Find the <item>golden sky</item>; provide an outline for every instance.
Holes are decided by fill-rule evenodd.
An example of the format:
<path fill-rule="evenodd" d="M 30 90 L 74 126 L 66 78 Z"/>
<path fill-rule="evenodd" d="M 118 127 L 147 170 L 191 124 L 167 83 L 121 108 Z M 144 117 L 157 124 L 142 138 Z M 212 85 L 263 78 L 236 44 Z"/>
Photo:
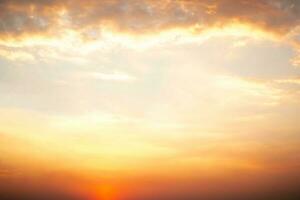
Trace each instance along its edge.
<path fill-rule="evenodd" d="M 300 166 L 300 3 L 296 0 L 86 0 L 1 0 L 0 5 L 0 199 L 93 200 L 169 200 L 280 199 L 299 199 Z"/>

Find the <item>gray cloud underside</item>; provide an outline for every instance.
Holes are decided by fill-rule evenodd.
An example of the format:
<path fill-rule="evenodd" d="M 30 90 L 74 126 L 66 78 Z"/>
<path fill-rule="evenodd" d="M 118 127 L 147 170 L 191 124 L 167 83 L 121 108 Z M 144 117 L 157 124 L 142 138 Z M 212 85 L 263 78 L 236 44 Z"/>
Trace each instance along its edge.
<path fill-rule="evenodd" d="M 63 0 L 59 1 L 55 0 L 11 0 L 0 1 L 0 33 L 2 36 L 14 36 L 30 34 L 51 34 L 59 32 L 62 29 L 67 28 L 84 31 L 102 27 L 108 24 L 119 31 L 135 33 L 142 33 L 155 32 L 172 28 L 181 28 L 194 25 L 199 25 L 199 31 L 210 26 L 221 26 L 229 22 L 236 21 L 252 24 L 266 30 L 281 34 L 285 34 L 291 31 L 299 24 L 300 10 L 300 2 L 296 0 L 208 0 L 201 1 L 195 0 L 176 0 L 172 1 L 164 0 L 159 1 L 155 0 L 104 0 L 100 1 L 92 0 L 83 1 L 75 0 L 71 1 L 67 0 Z"/>

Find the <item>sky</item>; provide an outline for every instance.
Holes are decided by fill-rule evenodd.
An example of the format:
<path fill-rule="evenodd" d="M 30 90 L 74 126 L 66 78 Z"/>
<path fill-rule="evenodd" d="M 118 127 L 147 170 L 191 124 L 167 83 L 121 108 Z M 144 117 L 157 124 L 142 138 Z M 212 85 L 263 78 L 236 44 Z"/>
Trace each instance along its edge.
<path fill-rule="evenodd" d="M 300 199 L 300 169 L 300 2 L 296 0 L 79 0 L 0 0 L 0 199 L 7 200 L 175 200 L 227 200 Z"/>

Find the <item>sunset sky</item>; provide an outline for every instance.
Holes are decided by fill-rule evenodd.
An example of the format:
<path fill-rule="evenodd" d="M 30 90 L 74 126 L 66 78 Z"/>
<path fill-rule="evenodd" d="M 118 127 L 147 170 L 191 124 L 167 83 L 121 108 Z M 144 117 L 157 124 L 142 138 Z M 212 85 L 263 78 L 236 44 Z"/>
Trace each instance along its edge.
<path fill-rule="evenodd" d="M 0 200 L 211 200 L 279 200 L 300 199 L 300 2 L 295 0 L 46 0 L 0 0 Z"/>

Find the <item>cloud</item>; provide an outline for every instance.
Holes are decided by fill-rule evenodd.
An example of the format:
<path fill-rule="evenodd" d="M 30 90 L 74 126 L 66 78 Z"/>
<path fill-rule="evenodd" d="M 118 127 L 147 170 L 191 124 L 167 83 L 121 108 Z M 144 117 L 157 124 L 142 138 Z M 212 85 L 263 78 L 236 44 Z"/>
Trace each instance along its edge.
<path fill-rule="evenodd" d="M 295 57 L 291 59 L 291 64 L 296 67 L 298 68 L 300 65 L 300 56 L 298 51 L 298 55 Z"/>
<path fill-rule="evenodd" d="M 296 77 L 297 78 L 289 78 L 283 79 L 275 80 L 276 83 L 291 84 L 300 85 L 300 78 Z"/>
<path fill-rule="evenodd" d="M 1 49 L 0 47 L 0 57 L 3 57 L 8 59 L 9 60 L 16 61 L 14 60 L 26 61 L 30 61 L 34 60 L 34 59 L 33 55 L 24 51 L 20 50 L 15 50 Z"/>
<path fill-rule="evenodd" d="M 131 81 L 135 80 L 135 78 L 127 74 L 118 72 L 108 73 L 93 72 L 88 74 L 89 78 L 92 78 L 105 81 L 123 81 L 121 82 L 127 81 Z"/>
<path fill-rule="evenodd" d="M 158 1 L 154 0 L 105 0 L 101 1 L 93 0 L 82 1 L 76 0 L 43 0 L 39 1 L 35 0 L 1 0 L 0 5 L 0 49 L 4 49 L 0 55 L 9 60 L 31 60 L 37 58 L 40 51 L 46 49 L 61 55 L 74 52 L 81 57 L 93 50 L 112 48 L 113 43 L 137 48 L 150 46 L 168 41 L 177 42 L 178 38 L 182 41 L 188 41 L 192 38 L 201 40 L 221 35 L 244 36 L 264 39 L 269 38 L 291 45 L 296 50 L 300 50 L 297 38 L 299 34 L 300 4 L 295 0 L 254 0 L 250 1 L 222 0 L 177 0 L 173 1 L 165 0 Z M 36 46 L 35 52 L 26 52 L 22 49 L 18 52 L 4 52 L 6 48 L 19 48 Z M 295 65 L 299 64 L 297 55 L 291 62 Z"/>
<path fill-rule="evenodd" d="M 0 49 L 15 47 L 39 46 L 38 51 L 45 48 L 39 47 L 55 48 L 54 51 L 76 52 L 80 55 L 84 55 L 92 50 L 107 48 L 116 43 L 129 46 L 142 47 L 164 42 L 167 38 L 176 41 L 178 37 L 185 41 L 199 36 L 203 39 L 221 35 L 246 36 L 258 38 L 274 38 L 291 44 L 294 49 L 300 49 L 297 41 L 300 15 L 300 4 L 295 0 L 254 0 L 250 1 L 222 0 L 177 0 L 173 1 L 165 0 L 158 1 L 152 0 L 105 0 L 101 1 L 93 0 L 82 1 L 76 0 L 43 0 L 39 1 L 35 0 L 1 0 L 0 5 Z M 17 53 L 2 53 L 2 56 L 10 60 L 19 58 L 24 60 L 26 52 L 22 52 L 22 56 L 14 55 Z M 26 58 L 36 58 L 36 53 L 28 52 Z M 299 64 L 298 57 L 291 61 L 295 65 Z M 143 36 L 149 36 L 146 41 Z"/>
<path fill-rule="evenodd" d="M 194 0 L 181 0 L 173 1 L 135 0 L 125 1 L 121 0 L 101 1 L 92 0 L 84 1 L 70 1 L 66 0 L 58 1 L 15 0 L 13 1 L 0 1 L 1 24 L 0 33 L 4 36 L 10 35 L 14 36 L 18 35 L 35 34 L 50 34 L 54 32 L 59 32 L 66 28 L 76 29 L 87 35 L 95 35 L 94 28 L 102 28 L 109 27 L 121 32 L 140 33 L 155 32 L 159 32 L 163 30 L 175 28 L 183 28 L 193 26 L 197 26 L 197 31 L 201 31 L 206 28 L 212 26 L 224 26 L 226 23 L 234 21 L 244 23 L 248 23 L 266 30 L 283 34 L 288 32 L 297 26 L 299 22 L 299 15 L 300 5 L 294 0 L 286 0 L 282 1 L 276 0 L 260 0 L 246 1 L 224 0 L 215 1 L 211 0 L 200 1 Z"/>

